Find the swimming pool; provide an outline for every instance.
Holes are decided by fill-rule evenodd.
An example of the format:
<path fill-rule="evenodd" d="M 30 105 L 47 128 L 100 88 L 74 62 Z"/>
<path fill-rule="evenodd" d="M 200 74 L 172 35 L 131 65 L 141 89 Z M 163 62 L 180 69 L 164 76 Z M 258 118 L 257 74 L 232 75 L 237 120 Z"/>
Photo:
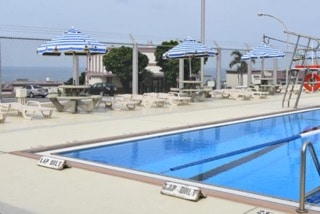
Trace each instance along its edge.
<path fill-rule="evenodd" d="M 320 110 L 309 110 L 296 113 L 279 115 L 254 119 L 247 119 L 239 121 L 193 128 L 170 132 L 108 142 L 104 142 L 84 147 L 57 150 L 51 153 L 68 158 L 77 159 L 154 174 L 167 176 L 180 179 L 189 180 L 206 184 L 292 201 L 298 201 L 299 197 L 300 153 L 302 144 L 308 140 L 312 141 L 317 153 L 320 154 L 319 135 L 315 134 L 304 138 L 291 138 L 309 130 L 320 127 Z M 310 191 L 319 185 L 320 179 L 308 153 L 307 169 L 306 190 Z M 258 148 L 257 145 L 265 145 Z"/>

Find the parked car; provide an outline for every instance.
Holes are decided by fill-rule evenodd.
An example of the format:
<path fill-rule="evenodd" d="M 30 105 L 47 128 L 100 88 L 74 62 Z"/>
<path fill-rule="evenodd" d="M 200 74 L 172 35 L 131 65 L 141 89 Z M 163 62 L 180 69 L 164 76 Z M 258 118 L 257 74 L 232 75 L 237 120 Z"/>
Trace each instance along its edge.
<path fill-rule="evenodd" d="M 111 82 L 104 83 L 104 82 L 102 83 L 96 83 L 92 85 L 91 86 L 88 91 L 90 93 L 88 94 L 96 95 L 100 95 L 100 94 L 104 95 L 108 95 L 112 96 L 116 93 L 117 89 L 117 87 Z"/>
<path fill-rule="evenodd" d="M 28 90 L 27 91 L 27 97 L 33 98 L 37 96 L 46 97 L 48 94 L 48 90 L 38 85 L 26 85 L 21 88 Z"/>

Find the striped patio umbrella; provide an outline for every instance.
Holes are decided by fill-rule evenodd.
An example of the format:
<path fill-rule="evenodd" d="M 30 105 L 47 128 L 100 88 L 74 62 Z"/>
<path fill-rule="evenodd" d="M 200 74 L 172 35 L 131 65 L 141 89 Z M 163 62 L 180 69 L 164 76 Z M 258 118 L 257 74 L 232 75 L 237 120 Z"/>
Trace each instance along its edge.
<path fill-rule="evenodd" d="M 313 60 L 311 59 L 319 59 L 320 57 L 320 52 L 318 50 L 314 49 L 315 50 L 300 50 L 295 53 L 295 60 L 309 59 Z"/>
<path fill-rule="evenodd" d="M 207 47 L 201 43 L 197 41 L 190 38 L 186 39 L 182 42 L 168 51 L 163 54 L 162 57 L 164 59 L 177 58 L 181 58 L 200 57 L 208 57 L 215 56 L 217 53 L 214 49 Z"/>
<path fill-rule="evenodd" d="M 196 57 L 211 57 L 217 55 L 217 53 L 214 49 L 207 47 L 201 43 L 197 41 L 190 38 L 187 38 L 179 44 L 166 52 L 162 55 L 163 60 L 164 59 L 179 58 L 185 58 L 189 59 L 189 63 L 190 75 L 191 77 L 191 58 Z"/>
<path fill-rule="evenodd" d="M 264 59 L 269 58 L 275 58 L 284 57 L 285 55 L 286 54 L 282 51 L 274 48 L 264 42 L 261 43 L 261 44 L 250 51 L 242 56 L 241 59 L 243 61 L 253 59 L 261 59 L 262 63 L 261 64 L 261 72 L 262 78 L 264 75 Z"/>
<path fill-rule="evenodd" d="M 296 68 L 306 69 L 307 67 L 310 69 L 319 69 L 320 67 L 320 63 L 318 62 L 320 58 L 320 52 L 315 49 L 313 50 L 300 50 L 296 52 L 294 56 L 294 60 L 297 61 L 297 65 L 295 65 L 295 69 Z M 299 63 L 300 60 L 300 65 Z"/>
<path fill-rule="evenodd" d="M 284 51 L 278 50 L 263 42 L 263 43 L 253 49 L 247 53 L 242 56 L 241 59 L 242 60 L 244 61 L 245 60 L 255 59 L 262 58 L 262 59 L 267 58 L 273 58 L 284 57 L 285 55 Z"/>
<path fill-rule="evenodd" d="M 320 52 L 318 51 L 308 51 L 305 55 L 307 56 L 304 56 L 308 59 L 319 59 L 320 57 Z"/>
<path fill-rule="evenodd" d="M 320 68 L 319 61 L 318 63 L 320 56 L 320 52 L 315 50 L 311 51 L 309 51 L 305 52 L 303 58 L 305 58 L 307 61 L 304 62 L 305 66 L 308 66 L 310 68 L 314 68 L 318 69 Z"/>
<path fill-rule="evenodd" d="M 37 48 L 37 53 L 41 55 L 60 56 L 62 52 L 66 55 L 73 55 L 73 74 L 74 84 L 79 85 L 79 60 L 78 56 L 81 55 L 104 54 L 107 52 L 107 46 L 97 41 L 85 34 L 77 30 L 72 27 L 63 34 L 56 37 Z"/>

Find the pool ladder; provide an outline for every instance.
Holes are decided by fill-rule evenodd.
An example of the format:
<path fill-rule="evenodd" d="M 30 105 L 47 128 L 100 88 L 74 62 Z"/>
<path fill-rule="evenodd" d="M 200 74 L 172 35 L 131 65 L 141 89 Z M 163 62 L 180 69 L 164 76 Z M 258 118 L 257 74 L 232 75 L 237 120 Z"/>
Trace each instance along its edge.
<path fill-rule="evenodd" d="M 303 145 L 301 151 L 301 156 L 300 175 L 300 185 L 299 204 L 299 208 L 297 209 L 296 210 L 297 213 L 305 213 L 309 212 L 305 209 L 305 201 L 307 197 L 320 190 L 320 188 L 316 188 L 315 190 L 310 193 L 309 192 L 306 196 L 305 190 L 306 174 L 306 154 L 308 147 L 310 152 L 314 163 L 316 167 L 317 171 L 320 177 L 320 166 L 319 161 L 316 154 L 315 150 L 311 142 L 310 141 L 306 141 Z"/>
<path fill-rule="evenodd" d="M 294 48 L 293 52 L 292 57 L 288 66 L 289 69 L 286 83 L 286 87 L 282 102 L 282 107 L 285 107 L 286 103 L 288 108 L 290 105 L 290 101 L 295 99 L 294 108 L 297 108 L 300 98 L 304 83 L 305 76 L 310 73 L 310 69 L 303 70 L 304 74 L 299 75 L 301 69 L 292 69 L 294 61 L 300 60 L 302 65 L 306 65 L 306 56 L 303 56 L 297 59 L 297 53 L 302 51 L 305 53 L 308 51 L 317 51 L 320 46 L 320 39 L 312 36 L 300 34 L 293 32 L 285 31 L 286 34 L 292 36 L 296 36 L 296 43 L 294 44 Z M 303 49 L 300 48 L 303 47 Z"/>

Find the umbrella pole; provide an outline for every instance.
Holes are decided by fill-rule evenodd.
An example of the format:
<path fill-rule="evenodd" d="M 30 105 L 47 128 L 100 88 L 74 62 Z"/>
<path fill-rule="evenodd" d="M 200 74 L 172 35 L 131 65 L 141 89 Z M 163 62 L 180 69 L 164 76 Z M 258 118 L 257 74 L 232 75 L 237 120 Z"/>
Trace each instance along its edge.
<path fill-rule="evenodd" d="M 73 54 L 73 85 L 79 85 L 79 57 L 77 55 Z"/>
<path fill-rule="evenodd" d="M 274 58 L 273 61 L 273 78 L 272 82 L 275 86 L 277 83 L 277 74 L 278 62 L 277 58 Z"/>
<path fill-rule="evenodd" d="M 247 80 L 247 87 L 249 87 L 252 83 L 252 61 L 250 60 L 248 64 Z"/>
<path fill-rule="evenodd" d="M 184 59 L 182 58 L 180 59 L 179 60 L 179 86 L 178 84 L 179 88 L 179 89 L 183 89 L 184 87 L 184 83 L 182 82 L 184 79 Z"/>
<path fill-rule="evenodd" d="M 200 82 L 201 80 L 200 88 L 203 88 L 204 82 L 204 57 L 201 57 L 200 61 L 201 65 L 200 70 Z"/>
<path fill-rule="evenodd" d="M 191 65 L 191 57 L 189 57 L 189 79 L 191 80 L 192 73 L 191 68 L 192 70 Z"/>
<path fill-rule="evenodd" d="M 264 58 L 262 58 L 261 63 L 261 77 L 264 78 Z"/>

